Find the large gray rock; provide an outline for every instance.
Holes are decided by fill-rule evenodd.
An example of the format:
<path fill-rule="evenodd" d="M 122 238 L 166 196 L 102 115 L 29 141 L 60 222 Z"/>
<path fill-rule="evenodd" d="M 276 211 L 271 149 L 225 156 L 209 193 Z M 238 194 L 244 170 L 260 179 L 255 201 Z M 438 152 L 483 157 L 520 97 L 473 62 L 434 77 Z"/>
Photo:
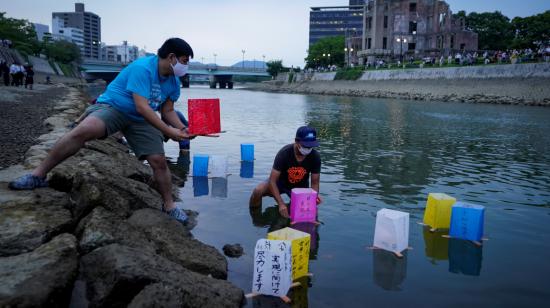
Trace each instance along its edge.
<path fill-rule="evenodd" d="M 199 273 L 212 275 L 214 278 L 227 279 L 227 261 L 223 255 L 216 249 L 190 237 L 188 232 L 184 226 L 166 215 L 150 209 L 144 209 L 135 212 L 128 220 L 129 224 L 144 233 L 147 240 L 154 245 L 157 253 L 172 261 L 181 265 L 188 269 Z"/>
<path fill-rule="evenodd" d="M 144 208 L 152 208 L 160 210 L 163 202 L 160 194 L 145 183 L 114 174 L 93 172 L 75 174 L 71 195 L 76 205 L 74 212 L 75 217 L 80 217 L 96 207 L 101 206 L 122 216 L 130 216 L 134 211 Z"/>
<path fill-rule="evenodd" d="M 227 261 L 224 256 L 213 247 L 193 239 L 191 234 L 185 226 L 157 210 L 149 209 L 138 210 L 127 220 L 101 207 L 96 207 L 92 213 L 82 220 L 77 229 L 77 234 L 80 240 L 79 244 L 82 252 L 86 253 L 103 246 L 116 243 L 157 254 L 192 271 L 222 279 L 227 279 Z"/>
<path fill-rule="evenodd" d="M 49 242 L 41 246 L 32 252 L 8 257 L 0 258 L 0 307 L 66 307 L 69 301 L 71 288 L 77 273 L 78 263 L 78 253 L 76 247 L 76 239 L 71 234 L 63 234 L 56 237 Z"/>
<path fill-rule="evenodd" d="M 7 256 L 32 251 L 55 236 L 63 232 L 70 232 L 74 226 L 75 222 L 68 208 L 72 205 L 67 194 L 59 192 L 46 188 L 33 191 L 23 191 L 15 192 L 3 187 L 0 190 L 0 256 Z"/>
<path fill-rule="evenodd" d="M 138 248 L 133 248 L 117 244 L 113 244 L 97 249 L 81 258 L 80 270 L 82 279 L 86 282 L 88 298 L 92 307 L 104 306 L 109 307 L 121 307 L 126 306 L 139 294 L 132 304 L 134 307 L 155 306 L 157 301 L 155 294 L 160 296 L 159 303 L 168 303 L 171 290 L 179 290 L 173 295 L 181 298 L 182 303 L 181 307 L 198 307 L 192 303 L 200 303 L 200 307 L 239 307 L 243 300 L 243 292 L 229 282 L 194 273 L 167 259 Z M 146 287 L 158 283 L 163 283 L 163 285 Z"/>

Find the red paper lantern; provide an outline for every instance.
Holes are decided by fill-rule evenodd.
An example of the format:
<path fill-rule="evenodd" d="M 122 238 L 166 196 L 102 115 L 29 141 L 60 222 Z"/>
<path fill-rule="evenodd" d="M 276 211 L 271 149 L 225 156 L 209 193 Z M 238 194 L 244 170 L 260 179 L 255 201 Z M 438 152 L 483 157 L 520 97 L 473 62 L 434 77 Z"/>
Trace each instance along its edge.
<path fill-rule="evenodd" d="M 188 109 L 189 133 L 193 135 L 206 135 L 219 133 L 221 132 L 220 115 L 220 103 L 219 99 L 188 99 Z"/>

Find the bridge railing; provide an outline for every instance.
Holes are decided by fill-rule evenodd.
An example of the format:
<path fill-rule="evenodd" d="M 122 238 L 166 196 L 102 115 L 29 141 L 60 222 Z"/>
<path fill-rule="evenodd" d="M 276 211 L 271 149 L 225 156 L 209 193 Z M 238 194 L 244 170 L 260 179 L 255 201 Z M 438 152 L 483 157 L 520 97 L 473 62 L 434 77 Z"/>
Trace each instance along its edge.
<path fill-rule="evenodd" d="M 194 69 L 195 70 L 205 70 L 212 71 L 221 70 L 225 71 L 244 72 L 250 72 L 265 73 L 267 69 L 263 68 L 236 67 L 226 66 L 221 66 L 210 64 L 190 64 L 189 67 L 190 70 Z"/>

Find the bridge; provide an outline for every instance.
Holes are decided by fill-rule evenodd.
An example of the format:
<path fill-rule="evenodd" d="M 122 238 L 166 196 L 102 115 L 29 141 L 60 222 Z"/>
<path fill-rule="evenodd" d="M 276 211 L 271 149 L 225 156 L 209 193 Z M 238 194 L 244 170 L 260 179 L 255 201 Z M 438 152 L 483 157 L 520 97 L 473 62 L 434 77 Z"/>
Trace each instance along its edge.
<path fill-rule="evenodd" d="M 189 67 L 188 74 L 181 78 L 182 84 L 185 87 L 189 87 L 190 76 L 208 76 L 210 87 L 215 88 L 219 86 L 221 88 L 232 88 L 234 84 L 232 80 L 233 76 L 245 76 L 266 77 L 270 76 L 264 68 L 248 68 L 198 64 L 190 64 Z M 126 65 L 119 62 L 102 61 L 86 59 L 81 66 L 85 79 L 90 81 L 98 79 L 102 79 L 108 82 L 112 81 L 116 76 Z"/>

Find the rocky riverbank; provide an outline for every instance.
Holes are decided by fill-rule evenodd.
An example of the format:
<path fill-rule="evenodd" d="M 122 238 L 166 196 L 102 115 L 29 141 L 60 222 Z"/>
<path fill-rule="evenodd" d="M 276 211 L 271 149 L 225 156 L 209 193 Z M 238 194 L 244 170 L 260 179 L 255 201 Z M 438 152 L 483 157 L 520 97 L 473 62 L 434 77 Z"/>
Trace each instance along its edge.
<path fill-rule="evenodd" d="M 61 86 L 65 96 L 52 107 L 56 113 L 43 122 L 49 132 L 37 138 L 36 143 L 27 150 L 19 164 L 0 170 L 0 306 L 27 307 L 33 306 L 62 307 L 120 307 L 124 306 L 139 307 L 239 307 L 244 301 L 243 291 L 227 281 L 227 260 L 219 251 L 194 239 L 189 229 L 161 212 L 162 198 L 153 188 L 151 169 L 129 154 L 129 149 L 112 139 L 90 142 L 74 156 L 62 163 L 49 174 L 50 187 L 32 191 L 18 192 L 9 190 L 6 185 L 10 180 L 27 172 L 40 162 L 57 139 L 68 131 L 67 126 L 86 108 L 86 99 L 78 89 Z M 181 181 L 174 176 L 174 182 Z"/>
<path fill-rule="evenodd" d="M 265 82 L 246 89 L 250 90 L 273 92 L 326 95 L 386 98 L 455 102 L 501 104 L 516 105 L 550 106 L 550 79 L 528 78 L 512 78 L 510 79 L 427 80 L 397 80 L 375 81 L 303 81 L 290 84 L 278 81 Z"/>

